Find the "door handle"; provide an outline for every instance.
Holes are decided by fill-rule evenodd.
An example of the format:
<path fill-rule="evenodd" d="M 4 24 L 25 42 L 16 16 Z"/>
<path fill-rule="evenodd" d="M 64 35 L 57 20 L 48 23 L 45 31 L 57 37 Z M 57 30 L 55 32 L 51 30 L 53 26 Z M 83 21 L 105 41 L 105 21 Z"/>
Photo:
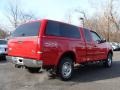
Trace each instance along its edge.
<path fill-rule="evenodd" d="M 20 44 L 24 42 L 22 41 L 18 41 L 19 44 L 20 42 Z"/>
<path fill-rule="evenodd" d="M 97 47 L 97 45 L 94 45 L 94 47 Z"/>

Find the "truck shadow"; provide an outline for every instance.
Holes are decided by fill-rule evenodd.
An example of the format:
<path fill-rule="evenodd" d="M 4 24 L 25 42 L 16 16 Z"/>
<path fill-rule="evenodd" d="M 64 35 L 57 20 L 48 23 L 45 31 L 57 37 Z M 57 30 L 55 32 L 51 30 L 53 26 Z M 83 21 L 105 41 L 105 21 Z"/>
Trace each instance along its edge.
<path fill-rule="evenodd" d="M 3 63 L 7 63 L 7 60 L 0 59 L 0 64 Z"/>
<path fill-rule="evenodd" d="M 74 76 L 72 80 L 70 81 L 77 82 L 88 82 L 102 80 L 115 78 L 120 77 L 120 68 L 119 70 L 120 66 L 120 61 L 114 61 L 113 64 L 114 65 L 110 68 L 106 68 L 101 65 L 93 64 L 95 65 L 89 65 L 86 67 L 82 67 L 75 69 L 74 74 Z"/>

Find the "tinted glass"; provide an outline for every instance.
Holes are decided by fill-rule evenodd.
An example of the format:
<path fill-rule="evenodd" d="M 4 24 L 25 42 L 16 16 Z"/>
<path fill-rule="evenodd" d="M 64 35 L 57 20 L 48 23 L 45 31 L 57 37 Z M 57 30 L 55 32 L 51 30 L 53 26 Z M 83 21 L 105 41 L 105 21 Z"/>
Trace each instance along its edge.
<path fill-rule="evenodd" d="M 79 28 L 75 26 L 67 24 L 65 24 L 53 21 L 48 21 L 48 22 L 46 30 L 46 34 L 48 35 L 59 36 L 63 37 L 76 38 L 80 38 L 80 35 Z"/>
<path fill-rule="evenodd" d="M 7 41 L 3 40 L 0 40 L 0 44 L 7 44 Z"/>
<path fill-rule="evenodd" d="M 86 41 L 89 42 L 91 41 L 90 31 L 88 29 L 84 29 L 84 33 Z"/>
<path fill-rule="evenodd" d="M 20 37 L 33 36 L 37 36 L 39 32 L 40 23 L 38 22 L 32 22 L 34 23 L 30 23 L 24 24 L 22 25 L 17 28 L 16 29 L 13 33 L 12 36 L 15 37 Z"/>
<path fill-rule="evenodd" d="M 52 21 L 48 21 L 47 28 L 46 29 L 46 33 L 47 35 L 60 36 L 60 33 L 59 30 L 60 32 L 59 27 L 59 23 Z"/>
<path fill-rule="evenodd" d="M 78 27 L 66 24 L 62 24 L 61 22 L 60 26 L 60 30 L 61 36 L 65 37 L 74 38 L 80 38 L 80 34 L 79 29 Z"/>
<path fill-rule="evenodd" d="M 100 36 L 97 36 L 99 35 L 94 32 L 91 32 L 92 37 L 94 41 L 97 41 L 101 40 Z"/>

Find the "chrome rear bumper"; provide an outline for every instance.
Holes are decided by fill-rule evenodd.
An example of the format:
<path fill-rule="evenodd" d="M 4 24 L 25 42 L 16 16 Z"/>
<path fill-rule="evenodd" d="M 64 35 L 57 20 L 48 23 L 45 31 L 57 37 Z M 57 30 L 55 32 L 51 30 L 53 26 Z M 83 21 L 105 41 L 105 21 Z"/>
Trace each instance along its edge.
<path fill-rule="evenodd" d="M 26 58 L 16 57 L 10 56 L 6 56 L 6 57 L 8 61 L 13 63 L 14 64 L 20 65 L 28 67 L 39 68 L 37 67 L 42 67 L 43 63 L 41 60 L 30 59 Z"/>

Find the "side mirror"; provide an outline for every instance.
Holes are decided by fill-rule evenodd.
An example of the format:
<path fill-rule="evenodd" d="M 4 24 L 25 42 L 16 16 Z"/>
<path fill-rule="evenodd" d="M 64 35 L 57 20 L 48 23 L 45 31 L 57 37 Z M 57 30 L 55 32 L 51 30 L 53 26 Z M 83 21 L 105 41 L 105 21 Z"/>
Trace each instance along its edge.
<path fill-rule="evenodd" d="M 104 39 L 100 40 L 97 40 L 96 43 L 98 43 L 98 44 L 106 42 L 106 40 Z"/>
<path fill-rule="evenodd" d="M 102 39 L 101 42 L 102 43 L 106 42 L 106 39 Z"/>

